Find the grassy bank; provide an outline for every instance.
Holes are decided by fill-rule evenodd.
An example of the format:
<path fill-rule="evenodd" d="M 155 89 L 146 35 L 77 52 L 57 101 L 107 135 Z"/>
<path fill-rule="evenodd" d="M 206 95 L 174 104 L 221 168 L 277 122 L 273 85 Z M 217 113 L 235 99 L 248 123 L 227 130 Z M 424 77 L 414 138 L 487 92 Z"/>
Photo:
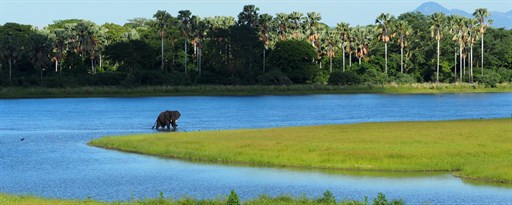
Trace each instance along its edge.
<path fill-rule="evenodd" d="M 257 85 L 251 86 L 232 86 L 210 85 L 186 86 L 152 86 L 128 88 L 124 87 L 87 87 L 65 88 L 52 88 L 32 87 L 28 88 L 18 87 L 0 87 L 0 98 L 45 98 L 68 97 L 127 97 L 150 96 L 208 96 L 213 95 L 217 96 L 230 95 L 291 95 L 314 94 L 339 94 L 362 93 L 455 93 L 478 92 L 512 92 L 512 84 L 499 84 L 494 88 L 488 88 L 483 85 L 473 84 L 436 84 L 425 83 L 421 84 L 415 84 L 399 85 L 395 84 L 379 85 L 338 86 L 318 85 L 302 85 L 280 86 L 261 86 Z"/>
<path fill-rule="evenodd" d="M 320 198 L 295 197 L 285 196 L 272 197 L 263 195 L 255 199 L 240 201 L 237 194 L 233 192 L 228 196 L 214 199 L 207 199 L 201 200 L 188 197 L 177 199 L 167 198 L 162 195 L 158 198 L 125 201 L 105 202 L 90 199 L 86 200 L 76 200 L 50 199 L 41 197 L 22 195 L 0 194 L 0 204 L 33 205 L 43 204 L 62 205 L 85 205 L 143 205 L 185 205 L 201 204 L 216 205 L 234 205 L 238 204 L 251 205 L 272 204 L 279 205 L 302 204 L 305 205 L 324 204 L 335 205 L 333 204 L 346 205 L 366 205 L 370 204 L 385 205 L 389 204 L 398 205 L 404 204 L 403 200 L 398 200 L 394 199 L 390 200 L 386 199 L 385 195 L 381 193 L 370 202 L 366 197 L 363 201 L 349 200 L 337 201 L 330 191 L 326 191 Z"/>
<path fill-rule="evenodd" d="M 371 123 L 301 127 L 193 132 L 177 132 L 133 135 L 121 137 L 111 136 L 90 141 L 88 145 L 123 151 L 170 158 L 223 163 L 237 163 L 261 166 L 276 166 L 333 169 L 399 171 L 449 171 L 464 178 L 512 184 L 512 119 L 493 119 L 491 120 L 465 120 L 451 121 Z"/>

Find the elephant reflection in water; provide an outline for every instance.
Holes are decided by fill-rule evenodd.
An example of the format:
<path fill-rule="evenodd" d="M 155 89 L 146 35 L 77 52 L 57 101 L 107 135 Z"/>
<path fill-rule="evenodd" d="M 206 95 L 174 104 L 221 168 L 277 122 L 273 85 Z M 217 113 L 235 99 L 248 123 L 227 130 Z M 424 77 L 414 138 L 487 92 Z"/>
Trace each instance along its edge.
<path fill-rule="evenodd" d="M 157 129 L 161 127 L 163 128 L 167 127 L 167 131 L 170 131 L 170 126 L 174 127 L 173 128 L 173 131 L 175 131 L 177 126 L 176 122 L 180 117 L 181 115 L 179 111 L 172 111 L 166 110 L 168 111 L 161 112 L 157 118 L 155 124 L 156 125 L 153 125 L 152 129 L 156 128 Z"/>

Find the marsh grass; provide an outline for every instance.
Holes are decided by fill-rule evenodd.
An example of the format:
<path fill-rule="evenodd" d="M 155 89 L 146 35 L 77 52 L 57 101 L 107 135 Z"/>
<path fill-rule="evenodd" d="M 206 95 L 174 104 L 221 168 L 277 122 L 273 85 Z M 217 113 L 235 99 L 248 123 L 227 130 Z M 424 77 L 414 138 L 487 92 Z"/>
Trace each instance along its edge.
<path fill-rule="evenodd" d="M 310 85 L 272 86 L 262 86 L 258 85 L 240 86 L 207 85 L 185 86 L 152 86 L 134 87 L 130 88 L 126 87 L 109 87 L 105 86 L 89 87 L 59 88 L 54 88 L 32 87 L 27 88 L 21 87 L 0 87 L 0 98 L 45 98 L 68 97 L 128 97 L 151 96 L 232 96 L 255 95 L 293 95 L 316 94 L 340 94 L 363 93 L 452 93 L 479 92 L 512 92 L 512 84 L 507 83 L 503 84 L 499 84 L 494 88 L 488 88 L 483 85 L 462 83 L 456 84 L 437 84 L 427 83 L 405 84 L 393 84 L 379 85 L 335 86 L 314 84 Z"/>
<path fill-rule="evenodd" d="M 279 128 L 189 132 L 177 132 L 104 137 L 90 141 L 89 145 L 128 152 L 195 161 L 262 166 L 275 166 L 333 170 L 347 170 L 420 172 L 441 171 L 451 172 L 464 178 L 512 184 L 512 119 L 483 120 L 432 121 L 422 122 L 390 122 Z"/>
<path fill-rule="evenodd" d="M 175 199 L 162 197 L 149 199 L 137 199 L 126 201 L 104 202 L 90 199 L 86 200 L 75 200 L 51 199 L 40 197 L 24 195 L 18 195 L 4 194 L 0 193 L 0 204 L 12 205 L 10 204 L 22 205 L 74 205 L 155 205 L 224 205 L 232 203 L 228 197 L 222 197 L 214 199 L 197 199 L 189 197 L 184 197 L 180 199 Z M 367 196 L 363 201 L 351 200 L 345 200 L 337 202 L 330 191 L 326 191 L 322 197 L 318 198 L 309 198 L 305 196 L 295 197 L 284 195 L 273 197 L 266 195 L 262 195 L 257 198 L 244 201 L 237 201 L 233 204 L 254 205 L 270 204 L 277 205 L 288 205 L 292 204 L 313 205 L 317 204 L 334 205 L 364 205 L 369 204 Z M 374 200 L 374 204 L 383 200 L 381 199 L 386 199 L 384 194 L 380 193 Z M 390 201 L 399 203 L 387 203 L 390 204 L 404 204 L 403 201 L 394 199 Z"/>

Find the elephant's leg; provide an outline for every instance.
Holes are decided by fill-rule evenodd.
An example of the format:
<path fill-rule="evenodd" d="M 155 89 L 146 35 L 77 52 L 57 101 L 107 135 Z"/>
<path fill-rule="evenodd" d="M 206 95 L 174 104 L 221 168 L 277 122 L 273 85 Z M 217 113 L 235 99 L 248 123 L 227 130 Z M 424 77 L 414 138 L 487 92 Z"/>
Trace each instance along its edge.
<path fill-rule="evenodd" d="M 170 126 L 171 122 L 168 120 L 166 120 L 167 131 L 170 131 Z"/>
<path fill-rule="evenodd" d="M 175 132 L 177 125 L 175 121 L 172 121 L 171 124 L 173 128 L 173 132 L 174 130 Z"/>

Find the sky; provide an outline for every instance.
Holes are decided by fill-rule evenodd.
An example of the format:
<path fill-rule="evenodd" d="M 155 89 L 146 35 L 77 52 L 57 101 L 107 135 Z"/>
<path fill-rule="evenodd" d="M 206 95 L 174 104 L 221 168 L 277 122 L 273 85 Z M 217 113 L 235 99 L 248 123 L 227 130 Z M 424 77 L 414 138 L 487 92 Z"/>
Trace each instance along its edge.
<path fill-rule="evenodd" d="M 32 25 L 42 28 L 56 20 L 69 19 L 73 18 L 90 20 L 98 24 L 102 24 L 107 22 L 123 25 L 129 19 L 140 17 L 151 18 L 157 10 L 165 10 L 175 17 L 179 10 L 191 10 L 192 14 L 202 16 L 236 16 L 241 12 L 244 5 L 253 4 L 260 8 L 260 14 L 267 13 L 274 15 L 280 12 L 289 13 L 293 11 L 298 11 L 304 14 L 311 11 L 319 12 L 322 16 L 321 21 L 331 26 L 335 26 L 339 22 L 347 22 L 353 25 L 362 25 L 373 24 L 377 16 L 381 13 L 390 13 L 396 16 L 413 10 L 423 3 L 430 0 L 0 0 L 0 24 L 2 25 L 7 22 L 13 22 Z M 512 0 L 436 0 L 436 2 L 449 9 L 460 9 L 472 13 L 475 9 L 484 7 L 492 11 L 509 12 L 512 8 Z"/>

